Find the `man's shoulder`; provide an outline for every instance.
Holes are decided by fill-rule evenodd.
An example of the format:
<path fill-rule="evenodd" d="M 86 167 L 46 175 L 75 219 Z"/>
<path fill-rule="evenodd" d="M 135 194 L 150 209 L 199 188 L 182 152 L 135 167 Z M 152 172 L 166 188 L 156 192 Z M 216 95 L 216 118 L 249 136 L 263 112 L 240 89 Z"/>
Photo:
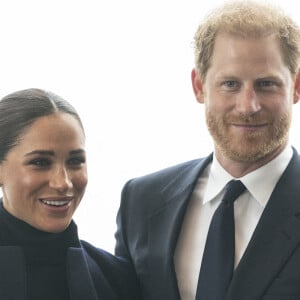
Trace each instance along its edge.
<path fill-rule="evenodd" d="M 131 179 L 127 184 L 134 185 L 154 184 L 158 184 L 173 181 L 180 178 L 186 178 L 187 176 L 196 177 L 199 172 L 202 168 L 204 169 L 212 159 L 212 154 L 208 156 L 201 158 L 191 160 L 174 165 L 147 174 L 142 176 Z"/>

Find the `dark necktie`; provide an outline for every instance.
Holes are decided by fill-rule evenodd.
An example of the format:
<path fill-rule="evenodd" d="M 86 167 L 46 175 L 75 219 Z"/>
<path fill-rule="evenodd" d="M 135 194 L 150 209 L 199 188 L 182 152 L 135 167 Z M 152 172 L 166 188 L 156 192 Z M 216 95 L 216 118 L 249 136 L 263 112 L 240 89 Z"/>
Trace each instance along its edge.
<path fill-rule="evenodd" d="M 228 288 L 233 274 L 235 251 L 235 239 L 234 216 L 234 201 L 245 189 L 245 187 L 241 181 L 231 180 L 225 187 L 226 191 L 221 203 L 216 210 L 212 218 L 208 233 L 199 276 L 197 289 L 196 300 L 224 300 Z"/>

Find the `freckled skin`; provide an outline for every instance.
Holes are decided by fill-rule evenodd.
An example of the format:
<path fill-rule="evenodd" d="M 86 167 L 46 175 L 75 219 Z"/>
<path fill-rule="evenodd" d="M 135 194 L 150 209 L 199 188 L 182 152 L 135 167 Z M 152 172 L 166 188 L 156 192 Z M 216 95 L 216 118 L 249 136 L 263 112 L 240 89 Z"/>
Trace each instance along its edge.
<path fill-rule="evenodd" d="M 194 90 L 197 100 L 205 105 L 207 125 L 215 144 L 215 154 L 221 164 L 234 175 L 240 176 L 268 162 L 281 152 L 287 143 L 292 111 L 292 105 L 298 101 L 298 94 L 296 90 L 299 86 L 299 82 L 293 77 L 283 59 L 278 38 L 274 35 L 258 38 L 244 38 L 227 34 L 219 34 L 216 39 L 212 57 L 211 65 L 203 82 L 202 82 L 194 69 L 192 73 L 192 78 Z M 239 171 L 233 170 L 233 166 L 238 166 Z"/>

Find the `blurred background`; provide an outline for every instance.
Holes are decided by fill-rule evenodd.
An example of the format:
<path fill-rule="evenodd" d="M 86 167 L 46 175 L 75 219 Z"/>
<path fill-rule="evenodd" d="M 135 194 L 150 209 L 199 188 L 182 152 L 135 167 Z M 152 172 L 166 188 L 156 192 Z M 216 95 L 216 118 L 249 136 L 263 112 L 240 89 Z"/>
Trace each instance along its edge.
<path fill-rule="evenodd" d="M 0 0 L 0 97 L 20 89 L 35 87 L 53 91 L 73 104 L 81 116 L 86 129 L 89 182 L 86 194 L 75 216 L 81 238 L 107 250 L 113 252 L 115 240 L 116 218 L 122 188 L 127 180 L 177 163 L 207 155 L 212 151 L 212 144 L 205 125 L 203 108 L 194 98 L 190 81 L 190 74 L 194 64 L 193 51 L 193 36 L 200 21 L 212 7 L 224 2 L 215 0 L 206 1 L 198 0 L 109 0 Z M 299 151 L 300 147 L 299 122 L 299 105 L 295 105 L 290 141 Z M 271 1 L 277 3 L 300 23 L 299 5 L 295 1 L 286 0 Z"/>

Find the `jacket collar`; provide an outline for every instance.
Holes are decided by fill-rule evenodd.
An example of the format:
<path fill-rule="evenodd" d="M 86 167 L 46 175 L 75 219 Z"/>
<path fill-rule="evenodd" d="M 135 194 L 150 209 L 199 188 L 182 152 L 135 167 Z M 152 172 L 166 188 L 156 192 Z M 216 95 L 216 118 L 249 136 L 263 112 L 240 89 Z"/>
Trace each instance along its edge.
<path fill-rule="evenodd" d="M 300 159 L 295 149 L 292 159 L 276 186 L 256 228 L 245 252 L 236 270 L 226 299 L 233 299 L 256 300 L 261 299 L 265 290 L 272 281 L 275 275 L 279 273 L 281 269 L 300 242 L 300 203 L 299 199 L 300 189 L 299 183 L 300 173 Z"/>

